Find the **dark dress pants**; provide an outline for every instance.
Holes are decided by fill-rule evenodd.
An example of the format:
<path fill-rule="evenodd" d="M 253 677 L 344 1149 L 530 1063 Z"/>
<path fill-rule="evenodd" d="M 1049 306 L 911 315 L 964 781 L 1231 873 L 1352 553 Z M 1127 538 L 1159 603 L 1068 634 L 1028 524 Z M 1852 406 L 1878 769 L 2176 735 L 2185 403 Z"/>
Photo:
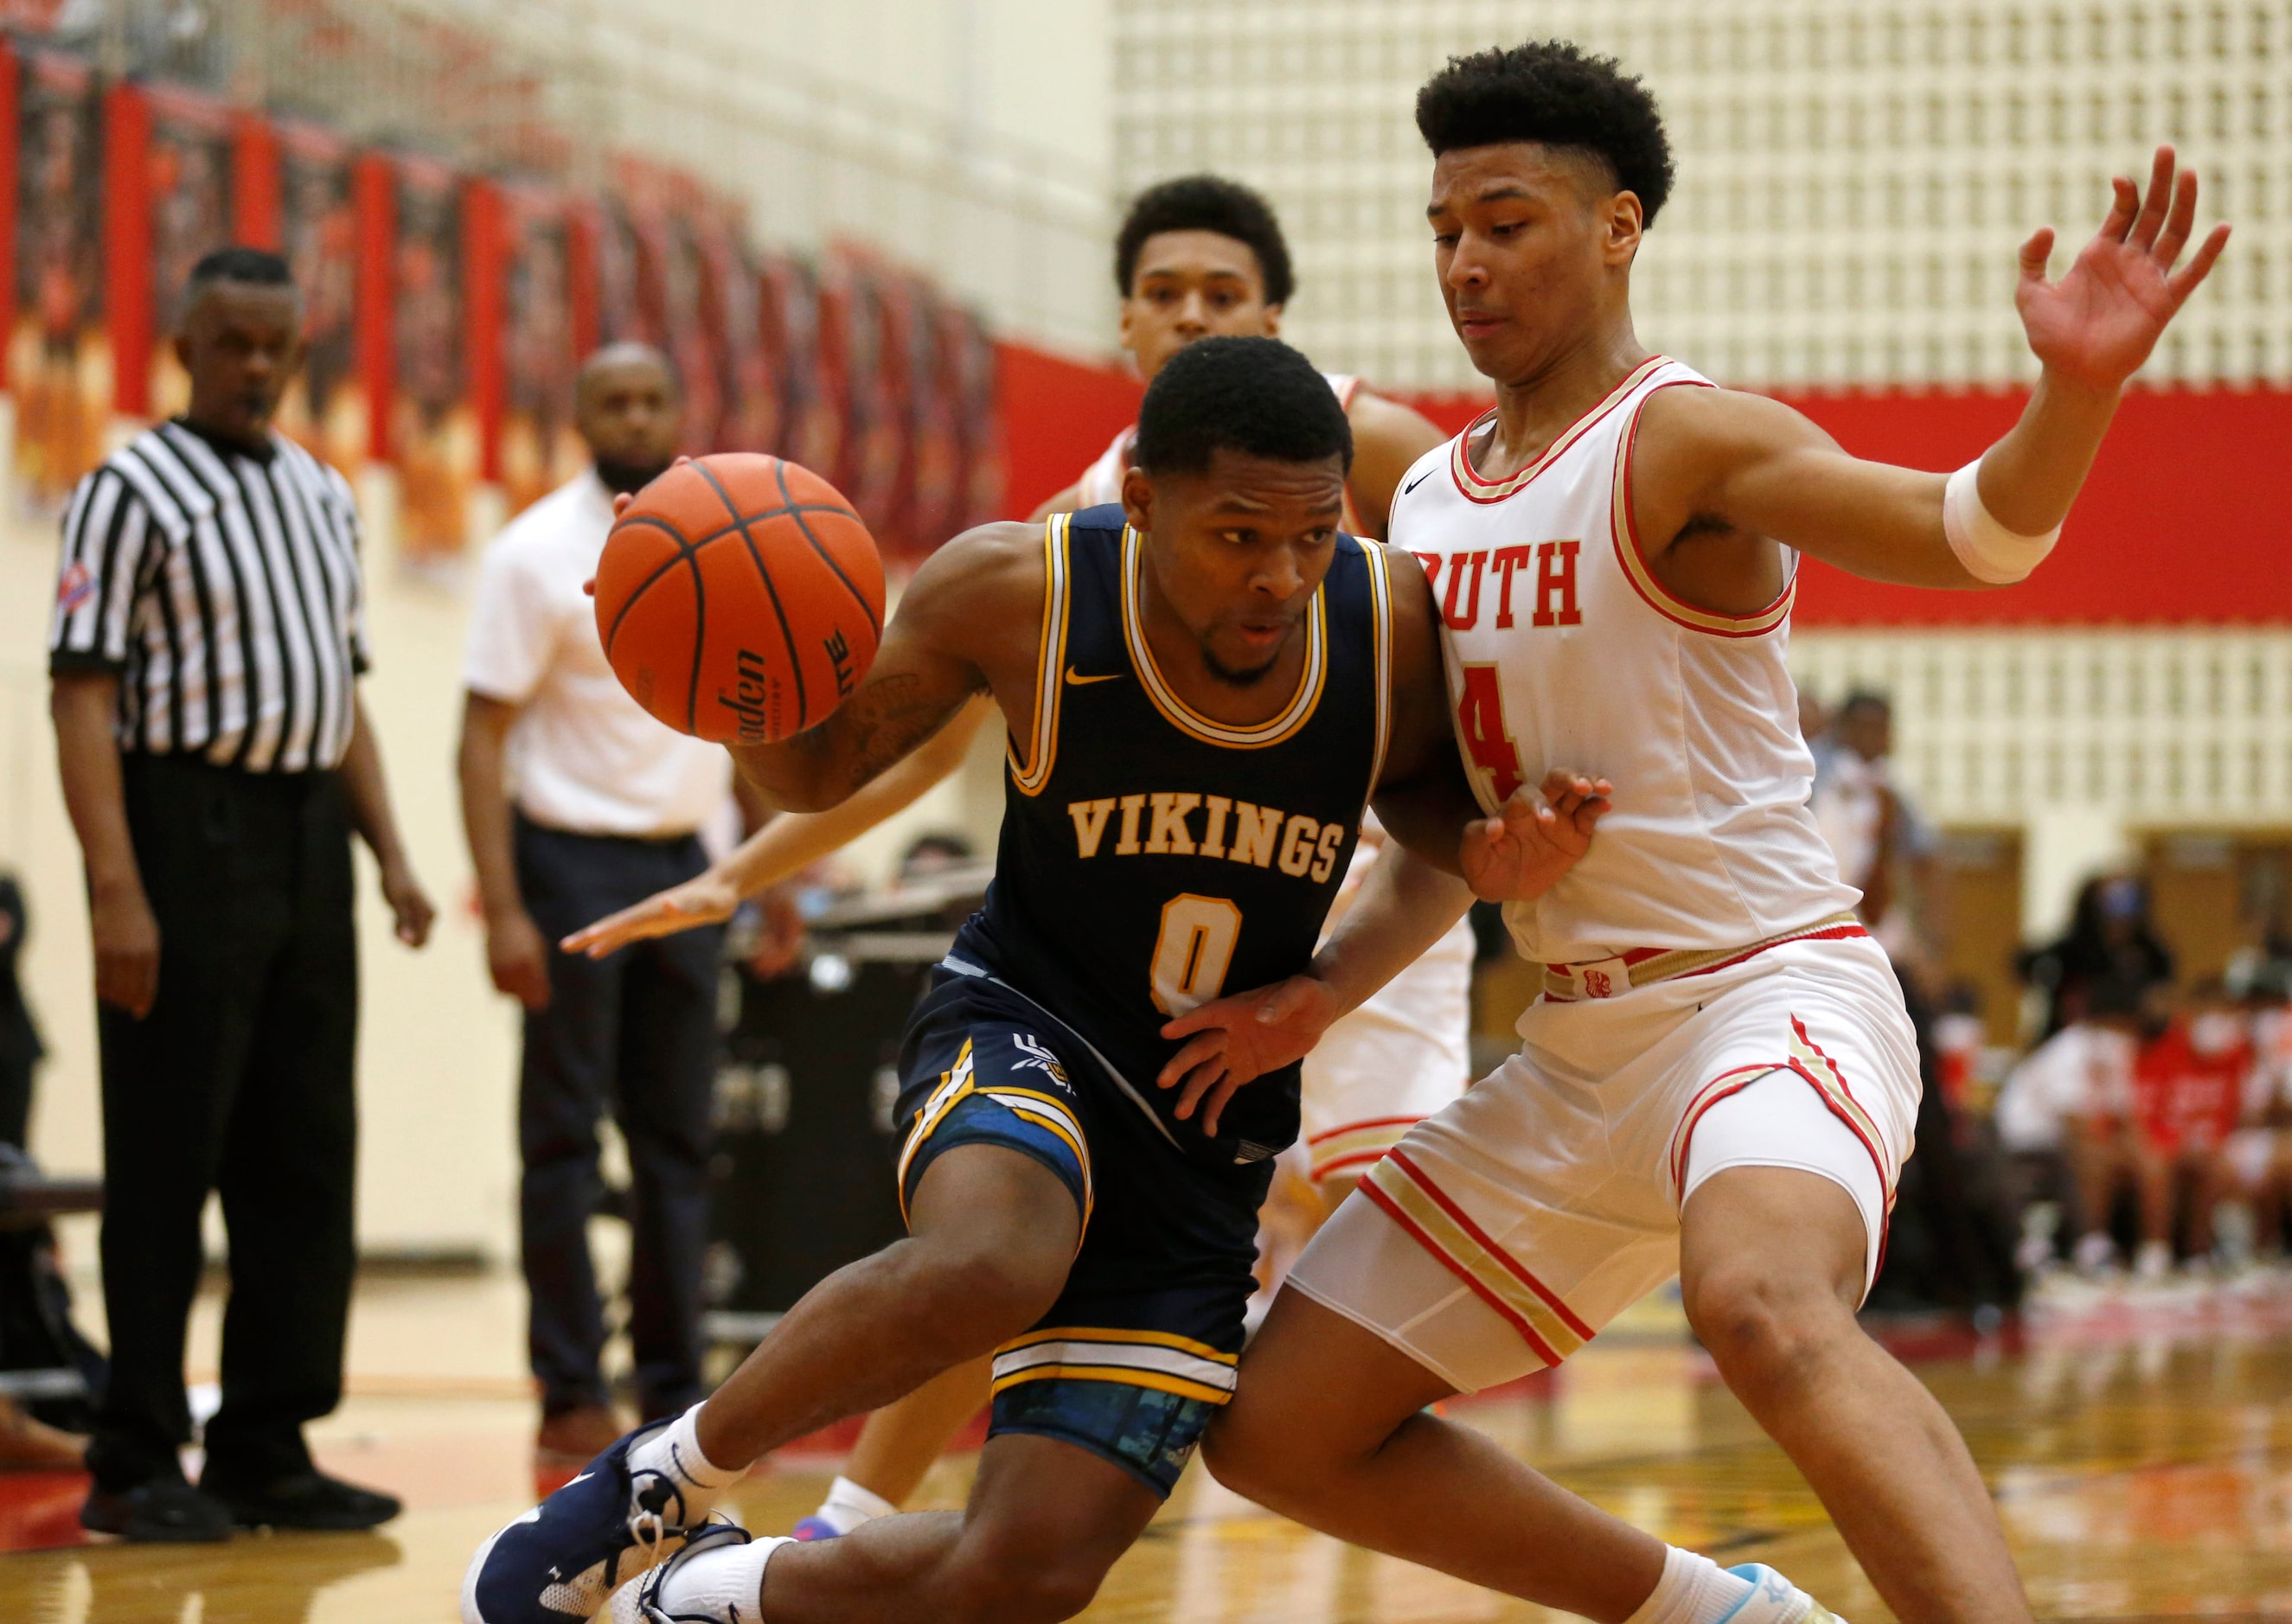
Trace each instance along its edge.
<path fill-rule="evenodd" d="M 123 760 L 125 804 L 138 863 L 162 936 L 157 1001 L 141 1020 L 106 1004 L 98 1009 L 106 1186 L 101 1254 L 111 1344 L 110 1373 L 90 1455 L 100 1484 L 115 1491 L 177 1472 L 174 1451 L 191 1434 L 183 1372 L 187 1319 L 202 1271 L 200 1216 L 209 1191 L 219 1192 L 230 1241 L 230 1291 L 223 1326 L 221 1411 L 206 1427 L 208 1481 L 256 1486 L 310 1465 L 301 1427 L 337 1405 L 354 1255 L 356 953 L 350 832 L 341 788 L 331 773 L 254 776 L 190 760 L 129 756 Z"/>
<path fill-rule="evenodd" d="M 585 1226 L 601 1202 L 598 1122 L 610 1110 L 625 1146 L 631 1171 L 630 1334 L 640 1405 L 648 1419 L 678 1412 L 702 1397 L 701 1274 L 707 1240 L 711 1103 L 716 1048 L 715 1005 L 722 931 L 708 927 L 636 944 L 599 961 L 552 950 L 550 1006 L 526 1015 L 520 1097 L 521 1250 L 530 1299 L 529 1355 L 549 1415 L 607 1399 L 600 1363 L 606 1332 Z M 646 840 L 556 832 L 521 817 L 515 836 L 519 878 L 527 909 L 552 945 L 572 930 L 698 873 L 706 863 L 698 840 Z"/>

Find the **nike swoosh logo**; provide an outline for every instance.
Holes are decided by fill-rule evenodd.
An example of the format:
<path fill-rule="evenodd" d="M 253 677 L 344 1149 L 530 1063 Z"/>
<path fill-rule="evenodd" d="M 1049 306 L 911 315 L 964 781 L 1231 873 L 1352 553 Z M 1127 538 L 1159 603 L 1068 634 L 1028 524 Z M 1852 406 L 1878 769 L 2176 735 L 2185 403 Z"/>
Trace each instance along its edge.
<path fill-rule="evenodd" d="M 1124 674 L 1118 672 L 1087 676 L 1078 673 L 1070 665 L 1065 672 L 1065 680 L 1069 685 L 1080 686 L 1118 679 Z"/>
<path fill-rule="evenodd" d="M 1428 470 L 1425 473 L 1418 475 L 1416 478 L 1405 484 L 1402 488 L 1402 494 L 1408 494 L 1431 477 L 1435 470 Z"/>

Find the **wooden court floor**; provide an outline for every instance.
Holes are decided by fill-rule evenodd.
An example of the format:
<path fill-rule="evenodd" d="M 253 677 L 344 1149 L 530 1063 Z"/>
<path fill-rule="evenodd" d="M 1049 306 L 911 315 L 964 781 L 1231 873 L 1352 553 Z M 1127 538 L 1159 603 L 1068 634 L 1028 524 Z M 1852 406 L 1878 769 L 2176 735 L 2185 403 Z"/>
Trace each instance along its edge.
<path fill-rule="evenodd" d="M 1889 1333 L 1965 1429 L 2002 1506 L 2040 1619 L 2087 1620 L 2292 1619 L 2292 1284 L 2267 1290 L 2187 1291 L 2162 1299 L 2104 1298 L 1982 1339 L 1944 1325 L 1899 1327 Z M 19 1624 L 449 1624 L 461 1567 L 476 1541 L 529 1501 L 528 1409 L 513 1379 L 432 1369 L 366 1374 L 319 1441 L 329 1467 L 405 1494 L 408 1514 L 374 1537 L 244 1537 L 225 1547 L 188 1550 L 78 1543 L 74 1517 L 81 1485 L 72 1478 L 0 1478 L 0 1621 Z M 1557 1375 L 1457 1412 L 1567 1484 L 1660 1535 L 1733 1561 L 1772 1561 L 1857 1624 L 1886 1618 L 1803 1483 L 1713 1378 L 1707 1361 L 1658 1321 L 1631 1338 L 1595 1342 Z M 1194 1624 L 1500 1624 L 1553 1616 L 1309 1534 L 1227 1494 L 1197 1470 L 1104 1588 L 1088 1620 Z M 782 1458 L 746 1484 L 738 1507 L 752 1527 L 781 1528 L 813 1504 L 835 1460 L 817 1452 Z M 971 1463 L 951 1458 L 925 1488 L 933 1506 L 958 1501 Z M 455 1339 L 433 1335 L 414 1363 L 450 1364 Z"/>

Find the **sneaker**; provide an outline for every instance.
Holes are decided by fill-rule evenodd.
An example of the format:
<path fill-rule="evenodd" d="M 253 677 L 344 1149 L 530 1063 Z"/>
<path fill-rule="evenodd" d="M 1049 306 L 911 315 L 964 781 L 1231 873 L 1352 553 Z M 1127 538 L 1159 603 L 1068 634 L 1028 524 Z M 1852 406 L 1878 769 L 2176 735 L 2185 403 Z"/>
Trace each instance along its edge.
<path fill-rule="evenodd" d="M 91 1488 L 78 1516 L 82 1526 L 92 1532 L 116 1535 L 130 1542 L 170 1543 L 211 1543 L 229 1540 L 234 1522 L 227 1507 L 179 1478 L 149 1481 L 121 1492 Z"/>
<path fill-rule="evenodd" d="M 657 1566 L 639 1582 L 624 1588 L 612 1599 L 611 1624 L 753 1624 L 736 1609 L 728 1619 L 719 1619 L 712 1612 L 670 1612 L 662 1602 L 667 1582 L 687 1561 L 706 1551 L 753 1542 L 749 1531 L 728 1521 L 713 1521 L 694 1532 L 681 1549 Z"/>
<path fill-rule="evenodd" d="M 1720 1620 L 1718 1624 L 1846 1624 L 1810 1596 L 1798 1588 L 1776 1570 L 1763 1564 L 1744 1564 L 1727 1570 L 1731 1573 L 1753 1583 L 1754 1591 Z"/>
<path fill-rule="evenodd" d="M 561 1624 L 595 1618 L 617 1589 L 650 1570 L 682 1546 L 689 1532 L 682 1495 L 674 1481 L 658 1472 L 633 1472 L 628 1463 L 632 1448 L 671 1424 L 663 1420 L 631 1432 L 591 1461 L 581 1473 L 532 1509 L 490 1537 L 474 1556 L 464 1577 L 460 1604 L 464 1624 Z"/>
<path fill-rule="evenodd" d="M 813 1514 L 800 1519 L 791 1530 L 791 1538 L 799 1542 L 810 1542 L 843 1538 L 843 1532 L 827 1518 Z"/>
<path fill-rule="evenodd" d="M 397 1497 L 358 1486 L 312 1470 L 293 1473 L 258 1485 L 236 1486 L 210 1469 L 202 1475 L 201 1491 L 225 1507 L 238 1527 L 320 1532 L 364 1532 L 396 1518 L 404 1508 Z"/>

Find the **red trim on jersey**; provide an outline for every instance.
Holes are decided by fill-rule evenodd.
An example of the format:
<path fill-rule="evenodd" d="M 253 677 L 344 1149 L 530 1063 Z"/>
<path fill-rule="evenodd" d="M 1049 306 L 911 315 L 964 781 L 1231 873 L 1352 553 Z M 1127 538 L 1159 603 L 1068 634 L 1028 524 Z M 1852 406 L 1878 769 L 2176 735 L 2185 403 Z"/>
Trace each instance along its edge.
<path fill-rule="evenodd" d="M 1794 1061 L 1792 1068 L 1808 1080 L 1828 1109 L 1856 1136 L 1872 1159 L 1885 1202 L 1873 1275 L 1883 1269 L 1891 1226 L 1891 1214 L 1898 1194 L 1885 1158 L 1861 1129 L 1820 1086 L 1806 1069 Z M 1867 1108 L 1861 1107 L 1837 1062 L 1814 1041 L 1801 1021 L 1794 1016 L 1790 1020 L 1795 1032 L 1804 1044 L 1821 1060 L 1844 1094 L 1867 1113 Z"/>
<path fill-rule="evenodd" d="M 1885 1202 L 1876 1258 L 1868 1284 L 1874 1284 L 1884 1264 L 1895 1191 L 1886 1171 L 1884 1159 L 1851 1117 L 1836 1103 L 1806 1068 L 1795 1060 L 1741 1066 L 1718 1075 L 1707 1089 L 1738 1076 L 1741 1080 L 1699 1097 L 1677 1131 L 1677 1146 L 1671 1163 L 1675 1192 L 1683 1189 L 1694 1129 L 1712 1107 L 1764 1077 L 1780 1071 L 1791 1073 L 1808 1083 L 1830 1113 L 1844 1124 L 1873 1160 Z M 1802 1024 L 1794 1017 L 1791 1025 L 1809 1048 L 1823 1060 L 1842 1089 L 1853 1097 L 1836 1062 L 1808 1037 Z"/>
<path fill-rule="evenodd" d="M 1556 1368 L 1562 1360 L 1527 1320 L 1436 1242 L 1392 1199 L 1372 1181 L 1364 1179 L 1359 1188 L 1406 1234 L 1511 1326 L 1547 1368 Z"/>
<path fill-rule="evenodd" d="M 1632 462 L 1642 412 L 1648 401 L 1662 390 L 1674 387 L 1715 387 L 1695 379 L 1677 379 L 1656 385 L 1639 399 L 1621 438 L 1617 458 L 1612 510 L 1611 537 L 1619 567 L 1637 594 L 1651 608 L 1677 625 L 1707 635 L 1735 639 L 1765 636 L 1787 623 L 1796 589 L 1796 568 L 1795 563 L 1776 600 L 1748 615 L 1734 615 L 1699 608 L 1672 597 L 1655 577 L 1638 538 L 1632 486 Z"/>
<path fill-rule="evenodd" d="M 1424 1114 L 1383 1117 L 1355 1121 L 1308 1138 L 1307 1145 L 1319 1144 L 1334 1138 L 1370 1128 L 1392 1126 L 1411 1126 L 1426 1119 Z"/>
<path fill-rule="evenodd" d="M 1711 1107 L 1765 1076 L 1790 1069 L 1787 1062 L 1761 1062 L 1734 1068 L 1718 1074 L 1706 1084 L 1704 1091 L 1695 1097 L 1674 1135 L 1674 1150 L 1670 1159 L 1672 1180 L 1675 1193 L 1681 1189 L 1694 1128 Z"/>
<path fill-rule="evenodd" d="M 1543 452 L 1522 468 L 1499 480 L 1485 480 L 1473 470 L 1465 446 L 1482 424 L 1495 421 L 1497 413 L 1492 408 L 1473 420 L 1451 443 L 1450 470 L 1460 494 L 1482 506 L 1501 502 L 1527 486 L 1594 427 L 1613 412 L 1644 379 L 1669 359 L 1658 354 L 1633 370 L 1608 396 L 1560 433 Z"/>
<path fill-rule="evenodd" d="M 1316 1184 L 1354 1167 L 1369 1167 L 1383 1160 L 1391 1153 L 1388 1148 L 1354 1152 L 1313 1167 L 1309 1171 L 1309 1180 Z"/>
<path fill-rule="evenodd" d="M 1464 1232 L 1533 1292 L 1576 1334 L 1589 1342 L 1597 1333 L 1571 1311 L 1562 1298 L 1534 1275 L 1520 1261 L 1496 1243 L 1405 1152 L 1397 1147 L 1388 1154 L 1394 1166 L 1408 1176 Z"/>

